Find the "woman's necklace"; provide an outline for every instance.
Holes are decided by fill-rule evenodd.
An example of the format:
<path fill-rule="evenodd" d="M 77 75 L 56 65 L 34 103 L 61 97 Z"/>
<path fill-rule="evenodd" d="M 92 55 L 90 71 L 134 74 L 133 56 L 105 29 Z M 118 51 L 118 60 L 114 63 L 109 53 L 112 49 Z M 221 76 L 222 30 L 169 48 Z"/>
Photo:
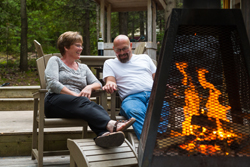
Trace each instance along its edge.
<path fill-rule="evenodd" d="M 75 61 L 72 66 L 70 68 L 74 69 L 75 70 L 79 69 L 78 68 L 78 65 Z"/>
<path fill-rule="evenodd" d="M 74 70 L 77 70 L 78 68 L 78 64 L 75 62 L 72 63 L 74 64 L 69 64 L 65 59 L 61 59 L 64 63 L 65 64 L 70 68 Z"/>

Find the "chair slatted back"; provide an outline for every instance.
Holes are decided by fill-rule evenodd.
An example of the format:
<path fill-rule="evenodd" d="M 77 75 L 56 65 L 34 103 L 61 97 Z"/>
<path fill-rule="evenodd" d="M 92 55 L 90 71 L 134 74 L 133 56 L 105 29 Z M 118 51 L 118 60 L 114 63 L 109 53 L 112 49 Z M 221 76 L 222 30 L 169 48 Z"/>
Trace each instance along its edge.
<path fill-rule="evenodd" d="M 146 48 L 146 42 L 142 42 L 135 48 L 134 53 L 135 54 L 143 54 L 145 52 Z"/>
<path fill-rule="evenodd" d="M 44 72 L 46 67 L 45 63 L 46 65 L 47 63 L 50 58 L 51 56 L 52 58 L 52 54 L 47 54 L 49 55 L 45 55 L 37 59 L 36 62 L 38 72 L 40 83 L 41 89 L 46 89 L 45 76 Z"/>
<path fill-rule="evenodd" d="M 36 40 L 34 40 L 34 44 L 38 55 L 38 57 L 43 57 L 44 55 L 44 54 L 41 44 Z M 45 67 L 46 65 L 44 61 Z"/>
<path fill-rule="evenodd" d="M 50 54 L 44 55 L 36 60 L 37 69 L 38 71 L 39 77 L 41 88 L 42 89 L 46 89 L 45 76 L 44 72 L 46 68 L 48 60 L 53 56 L 56 56 L 61 57 L 61 54 L 59 53 L 52 53 L 54 54 Z"/>
<path fill-rule="evenodd" d="M 56 56 L 61 57 L 61 54 L 60 53 L 56 53 L 44 55 L 43 48 L 42 50 L 42 45 L 36 40 L 34 40 L 34 44 L 39 58 L 36 61 L 37 68 L 39 76 L 40 83 L 41 89 L 46 89 L 45 76 L 44 72 L 47 65 L 48 60 L 53 56 Z"/>

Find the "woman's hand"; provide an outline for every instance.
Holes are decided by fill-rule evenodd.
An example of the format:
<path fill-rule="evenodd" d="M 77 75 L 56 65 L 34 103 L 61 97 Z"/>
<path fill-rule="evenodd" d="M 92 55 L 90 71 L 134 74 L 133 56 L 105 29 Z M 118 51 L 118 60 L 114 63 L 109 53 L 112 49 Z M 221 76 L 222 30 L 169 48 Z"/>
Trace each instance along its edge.
<path fill-rule="evenodd" d="M 92 86 L 91 85 L 87 85 L 79 94 L 78 96 L 84 96 L 88 98 L 89 99 L 90 99 L 92 91 Z"/>

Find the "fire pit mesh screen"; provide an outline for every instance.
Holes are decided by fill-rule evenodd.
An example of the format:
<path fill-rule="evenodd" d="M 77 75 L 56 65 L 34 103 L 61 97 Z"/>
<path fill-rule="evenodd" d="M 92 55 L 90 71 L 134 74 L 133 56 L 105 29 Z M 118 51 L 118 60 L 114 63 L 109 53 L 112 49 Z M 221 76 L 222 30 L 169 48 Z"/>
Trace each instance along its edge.
<path fill-rule="evenodd" d="M 182 25 L 178 27 L 177 35 L 175 38 L 174 48 L 166 90 L 162 108 L 161 115 L 154 152 L 154 156 L 174 156 L 178 155 L 185 156 L 250 156 L 250 132 L 249 128 L 250 108 L 250 89 L 249 77 L 242 52 L 240 40 L 235 26 L 192 26 Z"/>

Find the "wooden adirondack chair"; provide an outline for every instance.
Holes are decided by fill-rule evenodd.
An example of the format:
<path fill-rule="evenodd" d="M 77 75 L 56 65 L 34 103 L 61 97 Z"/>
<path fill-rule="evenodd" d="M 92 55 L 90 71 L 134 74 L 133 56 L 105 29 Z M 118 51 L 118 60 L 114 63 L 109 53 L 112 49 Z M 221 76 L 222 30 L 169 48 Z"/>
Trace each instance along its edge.
<path fill-rule="evenodd" d="M 38 58 L 44 56 L 44 54 L 41 44 L 36 40 L 34 40 L 34 42 L 37 54 L 38 54 Z"/>
<path fill-rule="evenodd" d="M 143 54 L 145 52 L 146 48 L 146 42 L 142 42 L 135 48 L 134 53 L 135 54 Z"/>
<path fill-rule="evenodd" d="M 74 119 L 52 118 L 46 118 L 44 112 L 44 101 L 45 95 L 47 91 L 45 82 L 44 73 L 47 63 L 49 59 L 54 54 L 43 55 L 43 53 L 41 45 L 36 41 L 34 41 L 36 48 L 40 58 L 38 58 L 36 62 L 37 64 L 37 68 L 39 76 L 41 89 L 37 92 L 33 94 L 34 100 L 33 124 L 32 143 L 32 159 L 37 159 L 39 167 L 43 166 L 43 157 L 44 155 L 48 155 L 48 156 L 69 154 L 69 151 L 67 150 L 52 152 L 44 152 L 44 130 L 45 128 L 68 127 L 83 127 L 82 136 L 84 139 L 87 135 L 87 129 L 88 123 L 84 121 L 81 119 Z M 92 93 L 92 97 L 99 97 L 99 101 L 101 106 L 103 106 L 106 111 L 107 107 L 107 95 L 105 91 L 99 90 L 101 91 L 95 91 Z M 59 55 L 61 54 L 56 54 Z M 38 128 L 38 133 L 37 131 Z"/>

